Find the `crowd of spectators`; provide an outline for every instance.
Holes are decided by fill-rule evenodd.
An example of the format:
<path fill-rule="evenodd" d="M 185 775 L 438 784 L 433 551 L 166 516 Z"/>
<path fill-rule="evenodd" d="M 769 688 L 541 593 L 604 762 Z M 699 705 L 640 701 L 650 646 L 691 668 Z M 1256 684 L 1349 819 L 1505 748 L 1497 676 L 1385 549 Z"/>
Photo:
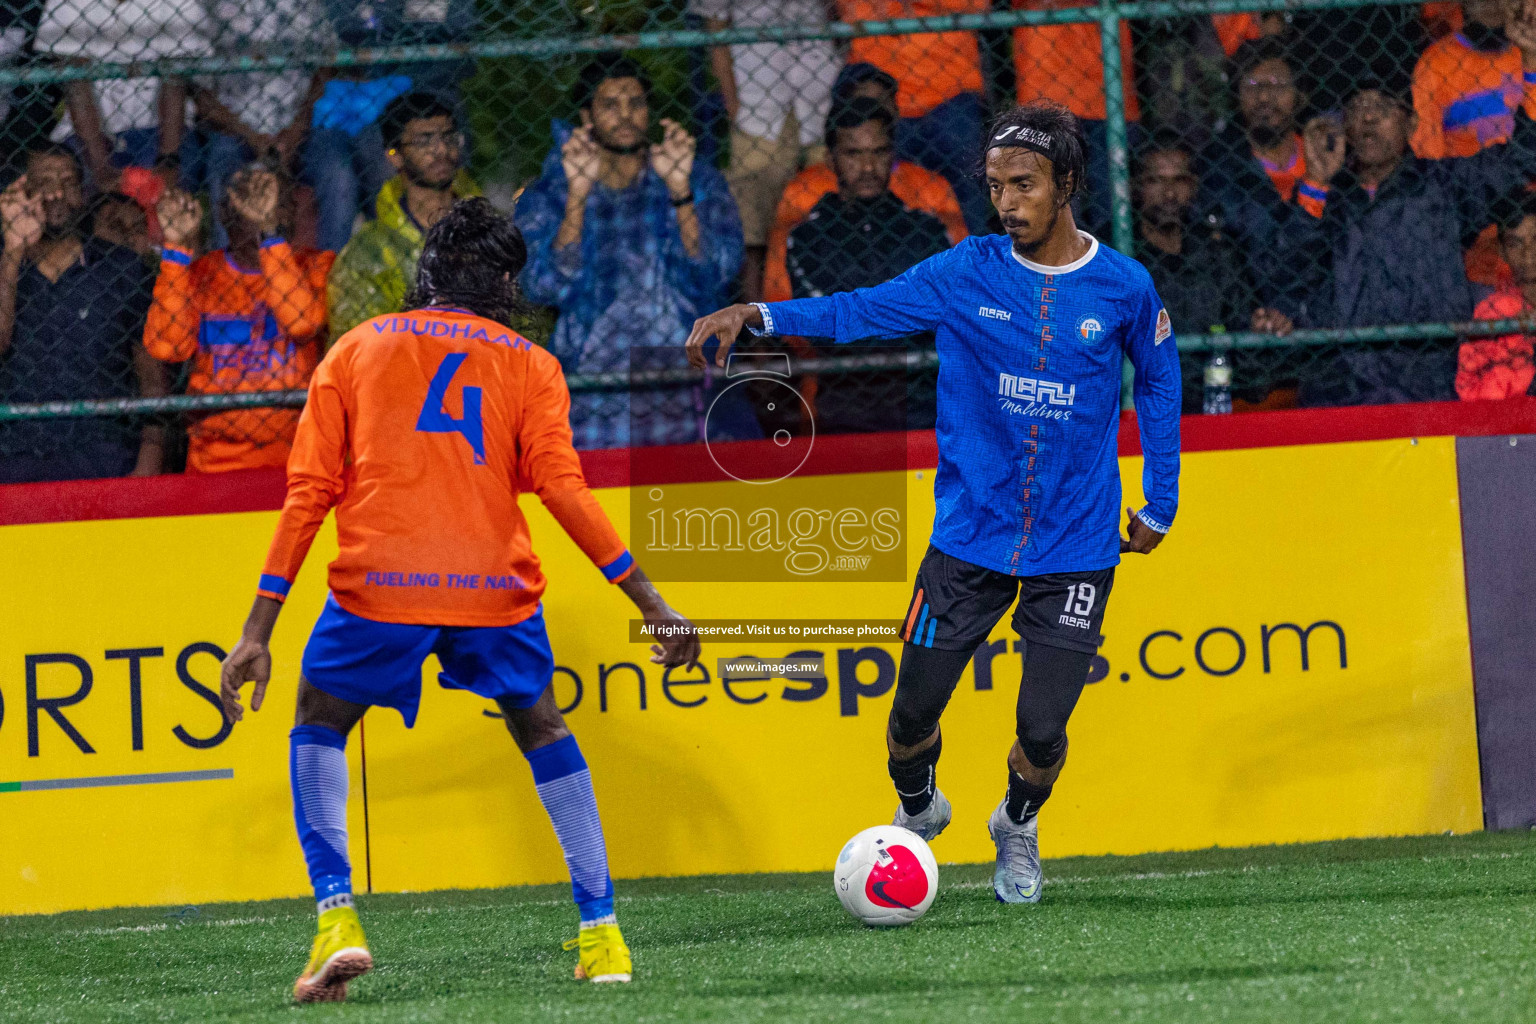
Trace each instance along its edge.
<path fill-rule="evenodd" d="M 472 61 L 72 80 L 53 90 L 16 88 L 0 112 L 0 162 L 11 181 L 0 195 L 0 403 L 301 390 L 332 340 L 371 317 L 403 309 L 425 232 L 457 199 L 481 193 L 468 171 L 464 86 Z M 629 376 L 682 366 L 680 343 L 694 318 L 734 297 L 776 300 L 875 285 L 972 234 L 998 230 L 979 176 L 985 118 L 1002 103 L 1047 99 L 1081 119 L 1089 145 L 1088 185 L 1075 213 L 1085 228 L 1109 241 L 1109 129 L 1097 23 L 1014 28 L 1001 61 L 996 40 L 969 30 L 717 46 L 705 57 L 727 117 L 727 154 L 716 168 L 692 125 L 661 115 L 644 66 L 616 53 L 582 60 L 567 108 L 540 113 L 551 137 L 539 174 L 517 190 L 513 212 L 530 250 L 522 284 L 530 331 L 572 374 Z M 1182 335 L 1529 317 L 1536 305 L 1536 0 L 1469 0 L 1460 4 L 1180 19 L 1176 44 L 1151 46 L 1125 22 L 1120 43 L 1135 217 L 1134 255 L 1147 266 Z M 131 62 L 468 40 L 482 15 L 472 0 L 0 0 L 0 64 Z M 293 408 L 245 407 L 162 419 L 92 417 L 0 422 L 0 482 L 282 466 L 299 413 Z M 1300 351 L 1245 381 L 1244 354 L 1235 366 L 1240 398 L 1273 406 L 1512 397 L 1533 387 L 1531 336 L 1517 334 L 1461 343 L 1333 346 L 1321 359 Z M 666 385 L 577 392 L 570 417 L 579 448 L 664 444 L 714 440 L 810 429 L 810 423 L 763 416 L 722 380 Z M 799 381 L 818 430 L 879 430 L 932 425 L 932 376 L 906 372 L 892 366 Z M 686 0 L 686 12 L 710 31 L 980 13 L 1001 6 L 986 0 Z M 1185 357 L 1186 408 L 1199 410 L 1201 357 Z M 1221 66 L 1219 98 L 1188 85 L 1213 59 Z M 919 336 L 880 343 L 897 354 L 932 347 Z M 1014 8 L 1063 7 L 1063 0 L 1010 0 Z M 802 356 L 823 352 L 816 339 L 789 339 Z"/>

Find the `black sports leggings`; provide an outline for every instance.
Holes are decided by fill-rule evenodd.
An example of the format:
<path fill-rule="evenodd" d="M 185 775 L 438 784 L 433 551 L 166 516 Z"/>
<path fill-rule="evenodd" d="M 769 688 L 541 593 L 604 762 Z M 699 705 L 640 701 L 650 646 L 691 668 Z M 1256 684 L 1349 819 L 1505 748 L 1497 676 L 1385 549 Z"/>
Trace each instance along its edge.
<path fill-rule="evenodd" d="M 1066 724 L 1085 686 L 1093 654 L 1025 640 L 1022 680 L 1016 708 L 1016 731 L 1021 747 L 1031 762 L 1042 768 L 1053 766 L 1064 747 Z M 974 651 L 943 651 L 907 643 L 904 647 L 890 719 L 891 736 L 902 746 L 914 746 L 933 732 Z"/>

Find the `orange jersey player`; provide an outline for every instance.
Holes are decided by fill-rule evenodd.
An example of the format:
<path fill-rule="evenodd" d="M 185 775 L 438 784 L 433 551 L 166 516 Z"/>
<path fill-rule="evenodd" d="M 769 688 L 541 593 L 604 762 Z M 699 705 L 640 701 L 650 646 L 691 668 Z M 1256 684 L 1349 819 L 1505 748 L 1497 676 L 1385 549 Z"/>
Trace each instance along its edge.
<path fill-rule="evenodd" d="M 269 638 L 283 601 L 325 516 L 334 508 L 341 551 L 330 567 L 330 595 L 304 652 L 290 756 L 295 819 L 321 916 L 310 960 L 293 991 L 296 1002 L 335 1001 L 373 964 L 353 902 L 346 838 L 346 737 L 369 706 L 393 707 L 414 725 L 425 657 L 434 653 L 442 666 L 441 683 L 497 702 L 515 741 L 524 753 L 565 855 L 581 920 L 577 977 L 595 981 L 629 981 L 632 962 L 613 913 L 613 890 L 590 773 L 549 688 L 554 664 L 539 602 L 546 583 L 516 499 L 523 479 L 592 561 L 633 600 L 659 639 L 652 661 L 670 666 L 696 662 L 700 647 L 689 623 L 665 603 L 636 564 L 586 486 L 569 427 L 569 394 L 557 359 L 505 326 L 516 310 L 515 281 L 527 258 L 521 234 L 482 198 L 460 202 L 427 233 L 415 280 L 420 307 L 365 322 L 341 337 L 315 372 L 288 465 L 288 493 L 243 637 L 223 663 L 224 712 L 235 722 L 243 716 L 238 688 L 254 680 L 252 709 L 259 709 L 270 674 Z"/>
<path fill-rule="evenodd" d="M 248 168 L 231 177 L 222 215 L 230 235 L 229 247 L 192 260 L 191 244 L 200 228 L 201 211 L 192 197 L 172 189 L 161 200 L 159 213 L 167 241 L 144 333 L 144 347 L 155 358 L 169 363 L 194 359 L 188 391 L 196 395 L 303 389 L 318 363 L 326 324 L 326 279 L 336 254 L 296 249 L 280 236 L 281 226 L 291 220 L 286 192 L 272 171 Z M 298 409 L 266 407 L 214 413 L 196 420 L 191 427 L 187 471 L 203 473 L 286 464 L 299 416 Z"/>

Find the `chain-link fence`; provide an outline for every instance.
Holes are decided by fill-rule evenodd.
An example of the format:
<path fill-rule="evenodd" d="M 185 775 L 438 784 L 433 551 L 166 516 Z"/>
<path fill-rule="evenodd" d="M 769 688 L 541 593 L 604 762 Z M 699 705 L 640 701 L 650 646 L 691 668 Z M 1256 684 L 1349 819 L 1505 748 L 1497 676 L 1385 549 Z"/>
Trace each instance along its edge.
<path fill-rule="evenodd" d="M 1073 205 L 1080 226 L 1148 266 L 1179 336 L 1187 412 L 1510 396 L 1532 387 L 1532 345 L 1522 330 L 1536 294 L 1536 120 L 1536 13 L 1519 0 L 1364 5 L 1353 0 L 1136 2 L 1087 6 L 1053 0 L 155 0 L 0 0 L 0 220 L 0 482 L 283 464 L 309 376 L 332 340 L 367 318 L 403 309 L 424 230 L 458 197 L 483 193 L 515 216 L 530 245 L 520 329 L 561 357 L 573 389 L 578 446 L 640 445 L 806 432 L 931 426 L 936 365 L 930 335 L 835 350 L 813 338 L 779 342 L 802 402 L 739 401 L 683 364 L 681 343 L 693 318 L 729 301 L 821 295 L 880 282 L 971 235 L 999 230 L 980 172 L 986 119 L 1020 101 L 1051 99 L 1079 116 L 1089 145 L 1085 191 Z"/>

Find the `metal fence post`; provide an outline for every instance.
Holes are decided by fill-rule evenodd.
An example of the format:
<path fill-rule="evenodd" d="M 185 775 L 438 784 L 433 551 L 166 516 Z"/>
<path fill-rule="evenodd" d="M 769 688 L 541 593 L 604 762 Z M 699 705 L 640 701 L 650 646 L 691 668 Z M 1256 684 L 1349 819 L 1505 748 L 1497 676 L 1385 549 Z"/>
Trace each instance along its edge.
<path fill-rule="evenodd" d="M 1110 198 L 1113 248 L 1126 255 L 1132 255 L 1134 243 L 1130 189 L 1128 136 L 1123 87 L 1123 64 L 1120 35 L 1121 17 L 1117 0 L 1101 0 L 1099 11 L 1105 104 L 1105 136 L 1109 162 Z M 1132 407 L 1133 369 L 1128 359 L 1123 362 L 1121 406 L 1127 409 Z"/>

